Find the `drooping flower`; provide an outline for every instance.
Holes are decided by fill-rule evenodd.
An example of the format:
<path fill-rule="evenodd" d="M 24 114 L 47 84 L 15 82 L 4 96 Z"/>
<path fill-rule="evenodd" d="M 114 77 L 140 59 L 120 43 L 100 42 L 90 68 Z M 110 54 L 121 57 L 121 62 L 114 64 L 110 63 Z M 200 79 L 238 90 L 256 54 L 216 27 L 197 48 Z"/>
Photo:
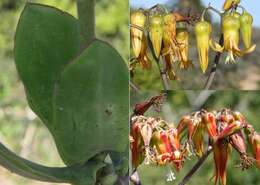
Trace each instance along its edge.
<path fill-rule="evenodd" d="M 260 135 L 257 133 L 255 132 L 249 136 L 249 139 L 251 140 L 249 140 L 253 150 L 254 157 L 256 161 L 258 167 L 260 170 Z"/>
<path fill-rule="evenodd" d="M 204 113 L 202 117 L 202 121 L 207 129 L 209 137 L 213 139 L 214 140 L 216 140 L 218 135 L 217 130 L 216 118 L 214 114 L 210 112 L 205 112 L 207 113 Z"/>
<path fill-rule="evenodd" d="M 171 157 L 170 161 L 172 161 L 176 170 L 179 171 L 182 167 L 184 155 L 183 154 L 180 147 L 181 146 L 179 138 L 178 131 L 176 128 L 171 128 L 167 131 L 169 132 L 169 139 L 171 144 L 172 150 Z"/>
<path fill-rule="evenodd" d="M 133 49 L 134 56 L 137 58 L 138 58 L 141 51 L 142 46 L 142 42 L 144 35 L 143 30 L 139 30 L 142 29 L 144 29 L 146 21 L 146 17 L 143 11 L 142 10 L 138 10 L 131 13 L 131 16 L 130 21 L 132 25 L 130 30 L 131 36 L 131 41 Z M 138 26 L 140 28 L 137 28 Z M 137 27 L 135 27 L 136 25 Z"/>
<path fill-rule="evenodd" d="M 240 17 L 240 21 L 241 29 L 240 27 L 242 38 L 242 39 L 246 48 L 250 48 L 251 46 L 252 29 L 253 18 L 248 12 L 244 10 L 241 16 Z"/>
<path fill-rule="evenodd" d="M 221 185 L 226 185 L 226 170 L 228 159 L 229 154 L 230 150 L 231 150 L 230 145 L 226 140 L 217 140 L 217 142 L 215 143 L 213 143 L 213 151 L 215 166 L 215 185 L 220 181 L 221 183 Z"/>
<path fill-rule="evenodd" d="M 199 123 L 197 124 L 196 125 L 196 129 L 195 127 L 194 133 L 192 137 L 193 145 L 194 143 L 195 152 L 198 157 L 201 157 L 204 153 L 204 142 L 205 126 L 203 124 Z"/>
<path fill-rule="evenodd" d="M 151 62 L 148 57 L 147 44 L 146 38 L 144 37 L 142 37 L 142 39 L 141 50 L 137 60 L 139 61 L 143 69 L 150 69 L 151 67 Z"/>
<path fill-rule="evenodd" d="M 241 57 L 242 56 L 245 54 L 252 52 L 255 49 L 256 45 L 252 45 L 252 46 L 242 51 L 238 46 L 239 42 L 239 31 L 241 26 L 238 14 L 236 13 L 231 13 L 233 14 L 226 15 L 223 17 L 222 24 L 222 30 L 224 38 L 224 48 L 220 50 L 216 50 L 219 52 L 222 52 L 223 50 L 228 52 L 228 55 L 226 59 L 226 63 L 230 62 L 235 63 L 235 56 Z"/>
<path fill-rule="evenodd" d="M 143 141 L 140 129 L 140 123 L 136 121 L 136 122 L 133 123 L 130 134 L 131 136 L 131 144 L 130 142 L 132 157 L 132 164 L 134 168 L 137 168 L 143 161 L 145 157 L 144 152 L 144 141 Z"/>
<path fill-rule="evenodd" d="M 172 151 L 170 142 L 169 137 L 169 135 L 167 131 L 162 130 L 160 131 L 154 131 L 152 137 L 151 144 L 152 148 L 155 148 L 156 150 L 157 156 L 157 160 L 158 164 L 162 165 L 167 163 L 171 158 L 171 151 Z"/>
<path fill-rule="evenodd" d="M 212 28 L 210 23 L 206 21 L 202 20 L 195 24 L 195 34 L 197 43 L 197 47 L 199 58 L 201 68 L 203 72 L 204 73 L 205 73 L 208 66 L 208 57 L 209 49 L 210 45 L 214 50 L 221 50 L 222 47 L 211 39 L 211 36 Z"/>
<path fill-rule="evenodd" d="M 150 22 L 149 23 L 149 35 L 153 48 L 154 53 L 157 58 L 159 58 L 161 51 L 163 35 L 163 19 L 161 15 L 154 15 L 149 18 Z"/>
<path fill-rule="evenodd" d="M 192 66 L 192 62 L 191 61 L 188 57 L 189 53 L 189 34 L 186 28 L 178 28 L 176 32 L 176 38 L 180 53 L 180 59 L 179 57 L 180 64 L 180 68 L 183 69 L 187 69 Z"/>

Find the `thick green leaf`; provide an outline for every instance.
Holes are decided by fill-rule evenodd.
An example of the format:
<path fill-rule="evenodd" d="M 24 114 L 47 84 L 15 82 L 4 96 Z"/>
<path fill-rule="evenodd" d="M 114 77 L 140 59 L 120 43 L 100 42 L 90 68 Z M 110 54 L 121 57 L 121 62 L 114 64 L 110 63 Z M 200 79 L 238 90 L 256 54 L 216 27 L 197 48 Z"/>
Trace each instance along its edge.
<path fill-rule="evenodd" d="M 19 21 L 16 33 L 15 42 L 15 59 L 18 72 L 24 84 L 29 104 L 35 113 L 42 119 L 49 129 L 51 129 L 52 117 L 52 97 L 55 81 L 60 72 L 68 62 L 74 58 L 79 52 L 79 42 L 80 42 L 78 25 L 76 19 L 70 15 L 57 9 L 47 6 L 28 3 L 24 9 Z"/>
<path fill-rule="evenodd" d="M 123 152 L 128 144 L 128 125 L 129 103 L 128 71 L 125 63 L 116 50 L 107 44 L 101 41 L 96 40 L 87 48 L 86 48 L 78 58 L 67 66 L 62 73 L 60 78 L 56 85 L 54 97 L 54 127 L 53 131 L 57 146 L 62 158 L 67 164 L 82 163 L 101 151 L 112 151 Z"/>

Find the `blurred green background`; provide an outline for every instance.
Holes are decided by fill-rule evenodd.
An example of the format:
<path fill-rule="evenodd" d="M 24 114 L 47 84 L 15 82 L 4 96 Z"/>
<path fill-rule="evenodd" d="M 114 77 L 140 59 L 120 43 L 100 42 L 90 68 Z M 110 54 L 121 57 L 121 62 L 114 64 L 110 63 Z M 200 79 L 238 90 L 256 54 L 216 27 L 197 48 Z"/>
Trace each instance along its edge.
<path fill-rule="evenodd" d="M 245 0 L 240 2 L 251 13 L 255 20 L 253 32 L 253 39 L 252 43 L 256 44 L 257 46 L 255 51 L 237 60 L 237 64 L 229 64 L 225 65 L 226 54 L 223 54 L 220 60 L 215 78 L 211 87 L 211 89 L 225 90 L 230 89 L 256 90 L 260 89 L 260 61 L 259 57 L 260 53 L 260 28 L 259 11 L 257 11 L 255 0 Z M 188 27 L 190 34 L 190 46 L 189 57 L 193 62 L 194 68 L 186 71 L 177 69 L 177 73 L 180 78 L 180 81 L 170 81 L 170 88 L 178 90 L 182 89 L 189 90 L 202 90 L 209 74 L 215 56 L 215 52 L 210 51 L 209 60 L 209 67 L 205 75 L 203 74 L 199 66 L 199 64 L 196 47 L 196 42 L 194 36 L 194 30 L 192 25 Z M 132 10 L 140 8 L 147 8 L 158 3 L 162 3 L 170 10 L 177 10 L 187 15 L 189 10 L 194 13 L 200 14 L 203 8 L 211 2 L 213 6 L 220 10 L 225 0 L 182 0 L 145 0 L 141 1 L 137 0 L 130 0 L 130 5 Z M 154 60 L 152 63 L 152 68 L 150 71 L 141 69 L 140 65 L 137 65 L 132 81 L 142 90 L 162 90 L 162 85 L 157 66 Z M 220 26 L 219 22 L 220 18 L 215 14 L 211 14 L 207 17 L 213 22 L 213 37 L 218 42 L 220 33 Z M 151 60 L 152 56 L 150 56 Z"/>
<path fill-rule="evenodd" d="M 0 141 L 17 154 L 35 162 L 49 166 L 64 166 L 57 152 L 56 147 L 49 132 L 29 108 L 27 104 L 22 84 L 17 74 L 14 64 L 13 53 L 14 35 L 19 16 L 26 2 L 25 0 L 1 0 L 0 3 Z M 106 0 L 97 0 L 96 11 L 97 37 L 107 41 L 113 45 L 122 55 L 127 62 L 129 53 L 128 20 L 128 1 L 116 0 L 104 1 Z M 50 185 L 50 183 L 45 183 L 31 180 L 12 174 L 0 166 L 0 185 Z M 29 2 L 35 2 L 53 6 L 68 12 L 76 16 L 76 0 L 32 0 Z"/>
<path fill-rule="evenodd" d="M 209 110 L 219 110 L 223 108 L 228 108 L 239 111 L 243 114 L 249 123 L 253 125 L 256 130 L 260 132 L 260 118 L 259 114 L 260 110 L 260 91 L 172 91 L 167 94 L 167 98 L 161 108 L 161 112 L 155 112 L 152 107 L 144 116 L 151 116 L 160 117 L 171 123 L 177 124 L 181 117 L 182 116 L 195 110 L 199 110 L 202 108 Z M 164 167 L 148 165 L 141 165 L 138 169 L 139 174 L 141 179 L 142 185 L 157 185 L 178 184 L 195 163 L 197 158 L 194 155 L 191 159 L 186 161 L 183 168 L 179 173 L 175 173 L 176 179 L 175 181 L 167 183 L 166 180 L 166 176 L 169 172 L 169 166 Z M 234 165 L 239 164 L 239 156 L 235 150 L 233 149 L 228 162 L 227 177 L 227 185 L 260 185 L 260 171 L 255 166 L 247 170 L 243 171 Z M 190 185 L 213 185 L 215 181 L 210 181 L 211 177 L 213 177 L 214 173 L 213 157 L 210 155 L 207 160 L 195 174 L 187 184 Z M 131 106 L 133 110 L 135 104 L 148 100 L 152 96 L 158 95 L 158 93 L 150 91 L 145 91 L 141 93 L 131 93 Z"/>

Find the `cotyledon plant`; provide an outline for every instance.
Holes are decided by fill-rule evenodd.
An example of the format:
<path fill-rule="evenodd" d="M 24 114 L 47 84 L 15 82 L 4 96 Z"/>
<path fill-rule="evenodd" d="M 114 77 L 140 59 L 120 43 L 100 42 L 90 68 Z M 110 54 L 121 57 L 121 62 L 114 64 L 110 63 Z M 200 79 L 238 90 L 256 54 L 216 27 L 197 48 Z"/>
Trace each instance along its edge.
<path fill-rule="evenodd" d="M 55 141 L 59 153 L 62 159 L 67 166 L 62 168 L 50 168 L 26 160 L 14 154 L 0 143 L 0 164 L 13 172 L 23 176 L 38 180 L 52 182 L 63 182 L 75 185 L 110 184 L 115 183 L 117 175 L 121 177 L 127 175 L 128 167 L 128 107 L 129 103 L 128 82 L 128 70 L 124 61 L 115 49 L 108 44 L 95 38 L 95 0 L 77 0 L 79 19 L 75 18 L 69 14 L 55 8 L 39 4 L 27 3 L 22 13 L 17 27 L 15 39 L 15 62 L 18 73 L 23 83 L 28 102 L 31 108 L 42 121 L 51 133 Z"/>

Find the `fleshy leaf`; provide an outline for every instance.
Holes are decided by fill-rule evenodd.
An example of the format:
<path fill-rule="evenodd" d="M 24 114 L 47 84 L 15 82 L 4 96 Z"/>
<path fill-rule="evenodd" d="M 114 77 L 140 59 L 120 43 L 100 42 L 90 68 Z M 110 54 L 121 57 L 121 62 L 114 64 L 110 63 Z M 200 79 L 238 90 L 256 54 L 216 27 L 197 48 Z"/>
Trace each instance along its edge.
<path fill-rule="evenodd" d="M 42 119 L 49 129 L 52 121 L 52 95 L 54 87 L 54 82 L 64 66 L 78 54 L 80 48 L 79 47 L 79 31 L 76 19 L 70 15 L 64 12 L 52 7 L 37 4 L 27 3 L 20 18 L 15 37 L 15 60 L 17 69 L 24 86 L 29 104 L 33 111 Z"/>
<path fill-rule="evenodd" d="M 107 44 L 96 39 L 90 46 L 83 51 L 81 55 L 67 66 L 62 73 L 60 78 L 57 82 L 53 98 L 54 102 L 54 118 L 53 133 L 60 155 L 67 164 L 83 163 L 96 154 L 103 151 L 109 151 L 124 152 L 126 146 L 128 142 L 128 111 L 128 105 L 129 101 L 128 92 L 128 71 L 125 63 L 117 51 Z"/>

